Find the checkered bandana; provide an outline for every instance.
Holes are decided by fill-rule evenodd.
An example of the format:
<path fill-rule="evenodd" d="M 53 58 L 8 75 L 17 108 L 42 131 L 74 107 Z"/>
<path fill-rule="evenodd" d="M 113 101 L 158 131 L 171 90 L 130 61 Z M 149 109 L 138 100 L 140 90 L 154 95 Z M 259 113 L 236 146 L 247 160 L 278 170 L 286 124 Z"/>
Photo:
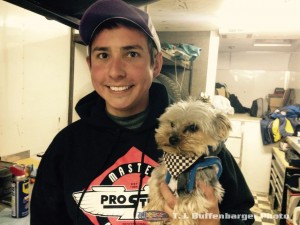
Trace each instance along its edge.
<path fill-rule="evenodd" d="M 172 177 L 177 178 L 179 174 L 180 174 L 193 165 L 193 163 L 199 159 L 199 156 L 188 157 L 181 155 L 177 155 L 165 153 L 163 157 L 166 164 L 168 170 Z"/>

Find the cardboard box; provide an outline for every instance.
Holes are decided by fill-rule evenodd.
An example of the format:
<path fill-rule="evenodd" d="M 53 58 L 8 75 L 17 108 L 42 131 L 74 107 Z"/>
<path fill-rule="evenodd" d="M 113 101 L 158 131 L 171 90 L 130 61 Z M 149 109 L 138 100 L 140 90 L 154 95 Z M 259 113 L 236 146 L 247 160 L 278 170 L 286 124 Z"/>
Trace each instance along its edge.
<path fill-rule="evenodd" d="M 222 88 L 216 88 L 217 95 L 222 95 L 220 96 L 226 97 L 226 90 L 223 86 Z"/>
<path fill-rule="evenodd" d="M 273 111 L 275 110 L 282 107 L 283 105 L 283 97 L 281 97 L 277 95 L 269 94 L 269 107 L 271 112 L 275 112 Z"/>

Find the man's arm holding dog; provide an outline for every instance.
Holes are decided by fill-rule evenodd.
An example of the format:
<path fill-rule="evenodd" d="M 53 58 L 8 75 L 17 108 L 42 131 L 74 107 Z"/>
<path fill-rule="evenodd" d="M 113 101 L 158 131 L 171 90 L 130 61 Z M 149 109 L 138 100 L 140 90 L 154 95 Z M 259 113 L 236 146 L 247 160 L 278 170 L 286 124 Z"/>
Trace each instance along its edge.
<path fill-rule="evenodd" d="M 210 209 L 209 213 L 216 215 L 220 214 L 221 221 L 219 221 L 216 219 L 209 219 L 211 221 L 199 220 L 199 224 L 206 224 L 239 225 L 243 224 L 246 225 L 250 225 L 254 223 L 254 216 L 250 209 L 254 206 L 254 201 L 253 197 L 241 172 L 238 166 L 233 157 L 227 149 L 225 145 L 221 145 L 222 151 L 217 151 L 219 152 L 218 157 L 222 159 L 223 171 L 220 181 L 225 190 L 225 195 L 222 201 L 221 205 L 219 205 L 214 195 L 211 187 L 202 184 L 198 184 L 198 187 L 201 188 L 206 197 L 208 201 L 214 202 L 214 207 Z M 176 198 L 170 190 L 167 184 L 163 182 L 160 187 L 160 191 L 166 202 L 165 208 L 165 212 L 169 214 L 170 217 L 174 216 L 173 211 L 174 206 L 176 203 Z"/>
<path fill-rule="evenodd" d="M 173 218 L 174 214 L 173 209 L 176 203 L 176 198 L 170 190 L 168 186 L 165 182 L 162 182 L 160 187 L 161 193 L 163 196 L 166 202 L 164 208 L 165 212 L 169 215 L 170 218 Z M 198 185 L 199 187 L 203 192 L 207 200 L 209 200 L 212 204 L 212 206 L 207 213 L 215 215 L 219 215 L 219 212 L 218 201 L 214 194 L 214 191 L 212 187 L 207 185 L 203 182 L 200 182 Z M 198 219 L 199 221 L 198 225 L 220 225 L 220 220 L 217 218 L 208 218 L 206 219 Z"/>

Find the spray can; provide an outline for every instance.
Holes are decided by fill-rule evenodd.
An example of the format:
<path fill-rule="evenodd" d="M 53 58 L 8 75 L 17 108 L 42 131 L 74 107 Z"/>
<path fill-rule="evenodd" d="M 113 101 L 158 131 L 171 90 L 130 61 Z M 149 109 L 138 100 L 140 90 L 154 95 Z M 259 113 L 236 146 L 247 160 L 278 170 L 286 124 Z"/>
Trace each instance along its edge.
<path fill-rule="evenodd" d="M 24 169 L 14 165 L 14 166 L 10 167 L 10 171 L 11 171 L 13 175 L 12 184 L 12 197 L 11 201 L 12 213 L 12 217 L 17 218 L 21 218 L 27 216 L 29 213 L 29 178 L 25 176 L 25 172 Z"/>

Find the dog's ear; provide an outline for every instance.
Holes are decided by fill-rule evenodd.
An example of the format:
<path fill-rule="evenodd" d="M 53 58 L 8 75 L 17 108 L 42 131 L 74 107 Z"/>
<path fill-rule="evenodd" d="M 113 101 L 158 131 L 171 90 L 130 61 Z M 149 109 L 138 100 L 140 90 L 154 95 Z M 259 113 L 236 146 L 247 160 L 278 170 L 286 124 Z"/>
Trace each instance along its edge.
<path fill-rule="evenodd" d="M 216 133 L 219 138 L 220 141 L 222 141 L 228 138 L 229 134 L 229 133 L 231 130 L 232 129 L 230 121 L 228 117 L 222 113 L 217 113 L 216 116 L 215 125 L 216 129 Z"/>

